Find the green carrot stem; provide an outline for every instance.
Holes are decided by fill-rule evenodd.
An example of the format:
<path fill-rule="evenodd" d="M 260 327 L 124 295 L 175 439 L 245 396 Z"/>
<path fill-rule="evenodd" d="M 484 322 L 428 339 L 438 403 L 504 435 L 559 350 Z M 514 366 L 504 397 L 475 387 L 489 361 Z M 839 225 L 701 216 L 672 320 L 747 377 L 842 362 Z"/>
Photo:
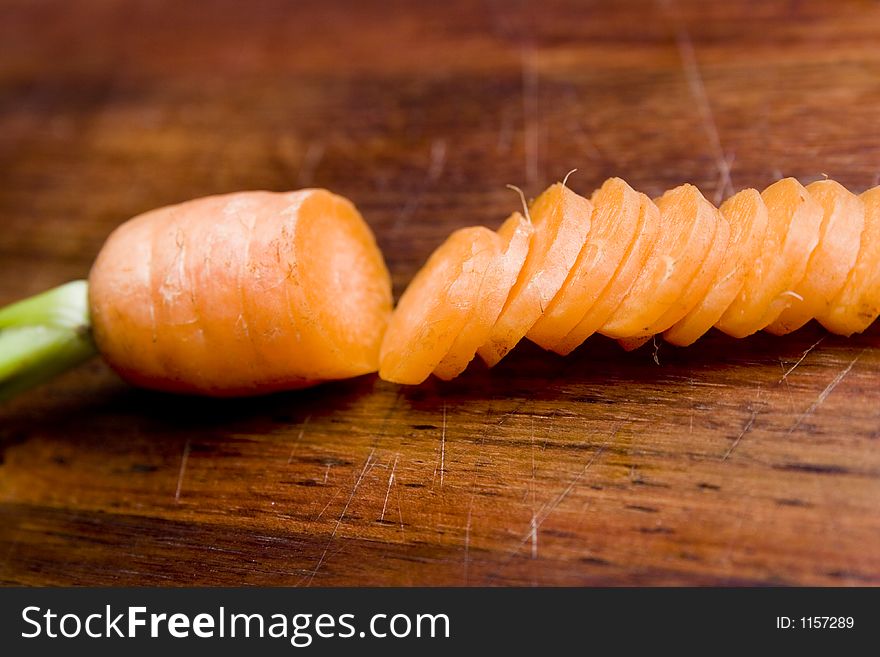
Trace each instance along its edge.
<path fill-rule="evenodd" d="M 7 400 L 17 394 L 46 381 L 94 356 L 97 352 L 92 336 L 88 307 L 88 283 L 80 279 L 0 309 L 0 401 Z"/>

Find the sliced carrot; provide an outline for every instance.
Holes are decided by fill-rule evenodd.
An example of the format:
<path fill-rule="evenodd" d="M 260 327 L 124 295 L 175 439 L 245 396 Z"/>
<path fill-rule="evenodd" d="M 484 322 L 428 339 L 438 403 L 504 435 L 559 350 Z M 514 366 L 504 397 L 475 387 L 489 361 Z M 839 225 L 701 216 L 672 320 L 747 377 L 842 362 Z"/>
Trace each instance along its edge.
<path fill-rule="evenodd" d="M 592 196 L 590 200 L 594 208 L 591 224 L 585 243 L 562 287 L 527 334 L 529 339 L 546 349 L 551 349 L 567 336 L 581 320 L 611 281 L 627 251 L 635 239 L 639 228 L 638 195 L 632 188 L 619 178 L 609 178 Z"/>
<path fill-rule="evenodd" d="M 719 210 L 731 227 L 731 235 L 728 247 L 711 287 L 699 303 L 684 317 L 663 333 L 666 341 L 679 346 L 688 346 L 697 340 L 715 324 L 741 291 L 750 268 L 759 256 L 766 236 L 768 220 L 767 211 L 759 193 L 753 189 L 745 189 L 726 200 Z"/>
<path fill-rule="evenodd" d="M 880 185 L 859 195 L 865 209 L 865 220 L 857 258 L 842 288 L 834 298 L 827 309 L 820 312 L 817 318 L 828 330 L 838 334 L 847 336 L 863 331 L 875 321 L 880 313 Z"/>
<path fill-rule="evenodd" d="M 561 340 L 553 346 L 552 350 L 561 355 L 567 355 L 597 331 L 613 314 L 629 291 L 645 264 L 653 249 L 660 231 L 660 212 L 652 200 L 642 193 L 634 192 L 635 196 L 624 192 L 619 205 L 615 207 L 617 221 L 624 223 L 637 219 L 638 225 L 635 239 L 626 250 L 612 279 L 575 327 Z"/>
<path fill-rule="evenodd" d="M 806 188 L 812 198 L 822 207 L 823 213 L 818 244 L 810 256 L 803 278 L 793 286 L 794 297 L 790 304 L 766 330 L 777 335 L 787 334 L 799 328 L 815 317 L 827 312 L 833 300 L 842 289 L 855 263 L 859 250 L 861 234 L 864 227 L 865 207 L 861 200 L 838 183 L 830 180 L 822 180 L 810 184 Z"/>
<path fill-rule="evenodd" d="M 493 327 L 526 259 L 531 238 L 534 231 L 531 223 L 517 212 L 507 219 L 497 232 L 502 242 L 502 250 L 489 266 L 480 287 L 479 300 L 469 318 L 447 353 L 434 370 L 434 374 L 444 380 L 450 380 L 460 374 L 473 359 L 478 348 L 488 340 Z"/>
<path fill-rule="evenodd" d="M 205 198 L 153 211 L 125 223 L 107 241 L 92 269 L 89 282 L 93 330 L 100 352 L 122 376 L 135 384 L 165 390 L 223 396 L 257 394 L 306 386 L 317 382 L 375 371 L 378 367 L 378 349 L 391 309 L 390 278 L 371 232 L 351 202 L 321 189 L 289 193 L 247 192 Z"/>
<path fill-rule="evenodd" d="M 581 250 L 590 227 L 593 207 L 589 201 L 573 192 L 561 183 L 556 183 L 543 192 L 530 206 L 529 213 L 535 230 L 525 262 L 487 341 L 477 352 L 490 367 L 496 365 L 529 331 L 562 287 Z"/>
<path fill-rule="evenodd" d="M 652 252 L 625 298 L 599 332 L 612 338 L 626 338 L 650 336 L 662 329 L 662 320 L 688 310 L 686 303 L 691 297 L 690 283 L 699 278 L 701 285 L 705 277 L 701 269 L 712 248 L 719 222 L 717 210 L 706 201 L 694 186 L 686 184 L 669 191 L 656 201 L 661 214 L 661 230 Z"/>
<path fill-rule="evenodd" d="M 480 302 L 480 288 L 489 267 L 501 255 L 502 241 L 496 233 L 484 227 L 471 227 L 457 230 L 434 252 L 403 293 L 386 331 L 381 347 L 379 372 L 380 378 L 397 383 L 418 384 L 426 379 L 450 350 Z"/>
<path fill-rule="evenodd" d="M 729 245 L 730 235 L 730 228 L 728 222 L 715 207 L 701 196 L 697 200 L 698 211 L 715 216 L 715 230 L 709 250 L 703 256 L 702 262 L 694 276 L 686 286 L 676 303 L 653 324 L 649 327 L 647 332 L 652 335 L 660 333 L 675 324 L 686 315 L 705 297 L 712 283 L 717 277 L 717 272 L 726 254 Z"/>
<path fill-rule="evenodd" d="M 823 210 L 798 181 L 787 177 L 767 187 L 760 195 L 768 210 L 768 227 L 763 247 L 759 257 L 751 266 L 742 289 L 716 325 L 722 331 L 736 338 L 746 337 L 764 328 L 777 318 L 793 299 L 792 286 L 803 278 L 810 255 L 818 243 L 819 233 Z"/>

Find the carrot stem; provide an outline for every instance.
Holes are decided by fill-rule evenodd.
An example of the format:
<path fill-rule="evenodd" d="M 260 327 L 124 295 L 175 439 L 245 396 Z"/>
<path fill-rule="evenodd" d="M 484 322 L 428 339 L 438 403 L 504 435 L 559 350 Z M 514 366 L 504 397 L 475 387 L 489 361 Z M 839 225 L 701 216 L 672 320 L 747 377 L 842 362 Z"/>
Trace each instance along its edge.
<path fill-rule="evenodd" d="M 0 401 L 7 400 L 19 393 L 46 381 L 94 356 L 97 350 L 92 337 L 88 306 L 88 283 L 81 280 L 63 285 L 0 309 Z"/>

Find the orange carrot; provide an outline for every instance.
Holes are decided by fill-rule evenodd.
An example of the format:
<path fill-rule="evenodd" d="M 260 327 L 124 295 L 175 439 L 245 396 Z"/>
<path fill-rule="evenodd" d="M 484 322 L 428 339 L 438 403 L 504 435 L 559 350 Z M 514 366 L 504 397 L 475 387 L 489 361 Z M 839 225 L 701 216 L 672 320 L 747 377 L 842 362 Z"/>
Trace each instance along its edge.
<path fill-rule="evenodd" d="M 857 258 L 864 221 L 865 209 L 862 201 L 839 184 L 829 179 L 809 184 L 806 189 L 812 199 L 818 202 L 823 212 L 818 244 L 810 255 L 804 275 L 793 287 L 789 306 L 765 330 L 778 335 L 786 334 L 801 327 L 812 318 L 827 312 L 833 300 L 841 290 Z"/>
<path fill-rule="evenodd" d="M 864 202 L 865 220 L 858 253 L 855 264 L 849 273 L 843 287 L 827 308 L 819 314 L 818 319 L 829 331 L 848 336 L 855 332 L 863 331 L 874 322 L 880 313 L 880 186 L 864 192 L 859 198 Z"/>
<path fill-rule="evenodd" d="M 562 287 L 527 334 L 528 339 L 547 349 L 552 348 L 567 336 L 584 317 L 614 276 L 626 252 L 635 239 L 639 228 L 638 194 L 619 178 L 613 178 L 606 181 L 601 188 L 595 191 L 590 201 L 595 209 L 585 243 Z"/>
<path fill-rule="evenodd" d="M 248 192 L 205 198 L 149 212 L 122 225 L 108 238 L 89 275 L 89 293 L 92 327 L 97 348 L 114 369 L 134 384 L 163 390 L 216 395 L 245 395 L 306 386 L 319 382 L 377 371 L 379 346 L 391 308 L 390 279 L 371 232 L 351 203 L 324 190 L 306 190 L 290 193 Z"/>
<path fill-rule="evenodd" d="M 723 260 L 711 288 L 688 314 L 665 332 L 663 336 L 666 341 L 679 346 L 688 346 L 712 328 L 742 289 L 750 267 L 760 256 L 760 250 L 766 234 L 768 221 L 766 207 L 755 189 L 746 189 L 728 199 L 720 208 L 721 215 L 728 220 L 732 234 Z"/>
<path fill-rule="evenodd" d="M 635 239 L 626 250 L 612 279 L 576 326 L 552 348 L 556 353 L 567 355 L 605 324 L 620 304 L 629 291 L 651 253 L 660 230 L 660 213 L 656 205 L 644 194 L 634 192 L 634 197 L 626 194 L 623 201 L 617 206 L 619 221 L 628 221 L 624 217 L 635 213 L 638 223 L 637 234 Z"/>
<path fill-rule="evenodd" d="M 132 383 L 161 390 L 222 396 L 260 394 L 373 372 L 390 381 L 416 385 L 432 374 L 448 380 L 462 373 L 477 352 L 490 367 L 496 364 L 525 336 L 544 347 L 565 355 L 596 331 L 616 339 L 625 350 L 637 349 L 661 333 L 670 343 L 688 346 L 713 327 L 739 338 L 763 329 L 776 334 L 789 333 L 815 318 L 830 331 L 845 335 L 864 330 L 880 315 L 880 186 L 857 197 L 830 179 L 806 186 L 788 177 L 761 191 L 743 190 L 716 209 L 691 185 L 681 185 L 653 202 L 618 179 L 610 179 L 587 200 L 559 182 L 542 192 L 523 216 L 516 212 L 495 232 L 481 226 L 457 230 L 432 255 L 391 312 L 390 278 L 372 234 L 350 201 L 316 188 L 288 193 L 249 192 L 204 198 L 146 213 L 118 227 L 102 249 L 88 278 L 0 309 L 0 400 L 100 352 L 114 369 Z"/>
<path fill-rule="evenodd" d="M 561 184 L 552 185 L 530 207 L 534 231 L 518 278 L 484 274 L 474 286 L 460 320 L 461 333 L 443 344 L 453 344 L 433 373 L 448 380 L 463 371 L 479 339 L 487 340 L 477 351 L 492 367 L 524 336 L 544 347 L 565 355 L 596 331 L 615 338 L 624 350 L 638 349 L 661 333 L 671 344 L 690 345 L 714 326 L 730 334 L 743 337 L 761 329 L 781 333 L 793 330 L 815 317 L 833 332 L 847 334 L 865 329 L 880 313 L 880 186 L 857 197 L 829 180 L 804 187 L 792 178 L 777 181 L 761 193 L 750 189 L 734 195 L 717 210 L 690 184 L 666 192 L 655 203 L 618 179 L 610 179 L 587 201 Z M 419 325 L 440 322 L 450 311 L 442 297 L 443 285 L 426 286 L 419 282 L 419 299 L 394 313 L 405 313 L 411 321 L 404 342 L 417 340 Z M 503 297 L 507 298 L 490 332 L 486 328 Z M 492 298 L 484 308 L 478 301 Z"/>
<path fill-rule="evenodd" d="M 666 317 L 679 315 L 690 308 L 682 300 L 682 295 L 695 280 L 702 286 L 705 277 L 699 272 L 712 246 L 718 223 L 717 213 L 693 185 L 683 185 L 668 192 L 657 201 L 661 216 L 661 230 L 652 252 L 629 292 L 609 319 L 600 329 L 600 333 L 615 338 L 626 338 L 650 336 L 663 330 Z"/>
<path fill-rule="evenodd" d="M 502 241 L 498 234 L 483 227 L 458 229 L 433 253 L 402 295 L 384 337 L 381 347 L 379 372 L 381 377 L 392 382 L 411 384 L 421 383 L 434 371 L 453 346 L 474 313 L 478 311 L 481 284 L 489 268 L 502 254 Z"/>
<path fill-rule="evenodd" d="M 504 244 L 503 249 L 489 265 L 481 283 L 477 302 L 467 322 L 448 351 L 434 370 L 434 374 L 441 379 L 449 380 L 459 375 L 467 366 L 474 357 L 478 348 L 486 342 L 507 298 L 509 291 L 515 282 L 524 263 L 529 247 L 529 243 L 534 231 L 532 225 L 517 211 L 498 229 L 498 235 Z"/>
<path fill-rule="evenodd" d="M 588 200 L 576 194 L 560 182 L 544 191 L 528 209 L 534 230 L 526 260 L 487 341 L 477 352 L 490 367 L 497 364 L 526 334 L 540 317 L 563 285 L 584 244 L 589 228 L 593 208 Z"/>

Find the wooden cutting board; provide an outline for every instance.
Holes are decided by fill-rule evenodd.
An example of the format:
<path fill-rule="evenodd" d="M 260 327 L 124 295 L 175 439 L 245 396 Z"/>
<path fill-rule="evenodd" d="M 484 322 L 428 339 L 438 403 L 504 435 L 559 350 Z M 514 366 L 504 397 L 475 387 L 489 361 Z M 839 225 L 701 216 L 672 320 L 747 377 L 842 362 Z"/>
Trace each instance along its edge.
<path fill-rule="evenodd" d="M 688 349 L 649 345 L 629 355 L 598 337 L 564 360 L 525 343 L 492 372 L 476 365 L 457 381 L 403 388 L 366 377 L 301 392 L 234 402 L 176 398 L 129 389 L 98 360 L 0 409 L 0 581 L 25 584 L 528 585 L 569 584 L 879 584 L 880 572 L 880 325 L 853 339 L 835 337 L 812 325 L 786 338 L 761 335 L 739 342 L 714 333 Z M 0 25 L 0 303 L 85 275 L 105 236 L 123 220 L 146 209 L 198 196 L 242 189 L 326 186 L 353 199 L 376 231 L 400 292 L 431 250 L 454 228 L 477 223 L 496 226 L 519 202 L 504 184 L 518 184 L 531 196 L 575 167 L 570 186 L 585 194 L 614 174 L 652 196 L 688 180 L 715 202 L 746 185 L 761 188 L 785 174 L 808 182 L 828 174 L 858 192 L 878 183 L 880 161 L 880 6 L 875 2 L 489 2 L 397 3 L 252 1 L 111 3 L 11 2 Z"/>

